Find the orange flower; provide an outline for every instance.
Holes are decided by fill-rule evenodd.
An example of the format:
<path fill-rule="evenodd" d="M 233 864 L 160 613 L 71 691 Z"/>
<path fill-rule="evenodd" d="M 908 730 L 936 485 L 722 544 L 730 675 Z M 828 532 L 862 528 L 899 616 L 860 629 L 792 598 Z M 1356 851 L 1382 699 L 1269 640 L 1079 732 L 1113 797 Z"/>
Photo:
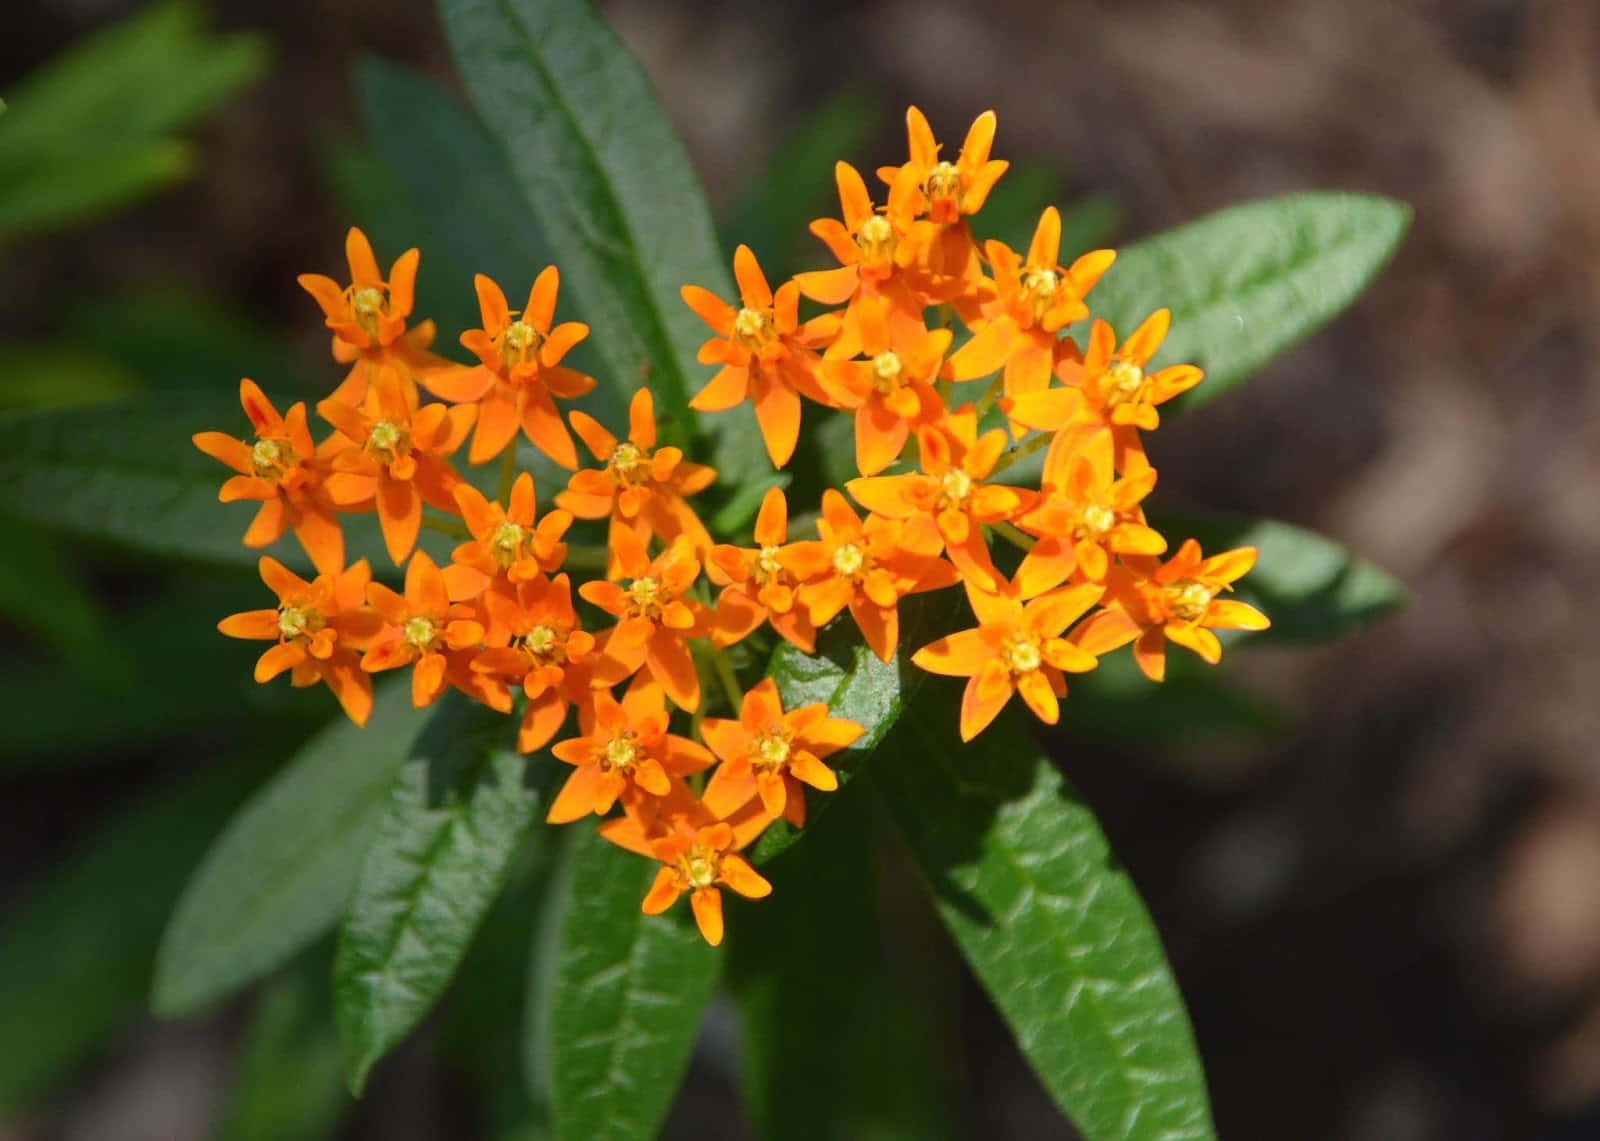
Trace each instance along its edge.
<path fill-rule="evenodd" d="M 889 321 L 885 312 L 887 302 L 872 298 L 858 305 L 861 351 L 872 359 L 857 361 L 825 361 L 819 377 L 838 405 L 855 411 L 855 446 L 857 467 L 863 476 L 875 475 L 898 458 L 914 426 L 935 423 L 945 414 L 944 402 L 932 387 L 952 338 L 949 329 L 929 330 L 919 322 L 911 328 Z"/>
<path fill-rule="evenodd" d="M 452 407 L 436 403 L 418 408 L 414 392 L 406 391 L 393 368 L 384 367 L 374 381 L 376 413 L 360 409 L 330 398 L 319 403 L 317 411 L 350 441 L 331 461 L 334 468 L 341 472 L 377 478 L 376 503 L 386 547 L 395 564 L 402 564 L 414 545 L 420 527 L 423 502 L 454 514 L 457 505 L 451 491 L 461 480 L 445 459 L 463 443 L 476 411 L 471 405 Z"/>
<path fill-rule="evenodd" d="M 364 559 L 337 573 L 320 575 L 308 583 L 267 555 L 258 561 L 262 581 L 279 597 L 278 607 L 234 614 L 220 621 L 218 630 L 233 638 L 275 641 L 257 660 L 254 677 L 261 684 L 290 669 L 292 685 L 305 687 L 324 680 L 352 720 L 363 726 L 370 716 L 372 704 L 371 679 L 360 667 L 360 653 L 377 633 L 382 620 L 364 607 L 366 587 L 370 581 L 370 567 Z"/>
<path fill-rule="evenodd" d="M 1102 428 L 1086 440 L 1063 432 L 1052 443 L 1044 464 L 1041 500 L 1033 509 L 1017 517 L 1017 526 L 1039 538 L 1017 571 L 1018 586 L 1027 594 L 1040 593 L 1063 582 L 1075 571 L 1088 582 L 1104 582 L 1112 555 L 1158 555 L 1166 551 L 1166 539 L 1147 525 L 1139 504 L 1156 485 L 1156 471 L 1148 468 L 1120 480 L 1114 477 L 1112 431 Z"/>
<path fill-rule="evenodd" d="M 477 488 L 463 481 L 455 486 L 453 496 L 472 539 L 457 546 L 452 553 L 453 565 L 444 572 L 453 599 L 474 599 L 495 579 L 503 575 L 506 582 L 514 584 L 534 579 L 541 571 L 554 573 L 565 561 L 567 546 L 562 540 L 573 519 L 567 511 L 555 509 L 536 522 L 536 500 L 532 474 L 523 471 L 512 484 L 508 508 L 488 501 Z"/>
<path fill-rule="evenodd" d="M 408 334 L 405 326 L 414 304 L 414 286 L 421 253 L 414 247 L 397 258 L 386 281 L 382 275 L 367 237 L 354 226 L 347 233 L 345 249 L 352 283 L 345 288 L 322 274 L 301 274 L 297 280 L 324 311 L 327 326 L 334 332 L 333 355 L 339 363 L 356 365 L 332 397 L 348 404 L 358 404 L 367 393 L 370 365 L 388 364 L 402 368 L 408 384 L 412 371 L 424 374 L 436 368 L 455 366 L 426 350 L 433 338 L 432 322 L 424 322 Z"/>
<path fill-rule="evenodd" d="M 987 376 L 1004 366 L 1004 392 L 1011 397 L 1044 390 L 1049 385 L 1057 332 L 1089 314 L 1083 298 L 1116 258 L 1113 250 L 1101 250 L 1082 255 L 1068 268 L 1059 266 L 1060 218 L 1053 206 L 1042 214 L 1025 261 L 1002 242 L 991 240 L 985 245 L 994 274 L 995 297 L 982 314 L 986 321 L 970 341 L 952 356 L 946 371 L 953 380 L 969 380 Z"/>
<path fill-rule="evenodd" d="M 706 575 L 723 588 L 711 621 L 713 643 L 722 649 L 743 639 L 765 620 L 784 638 L 808 654 L 814 652 L 815 630 L 804 607 L 796 606 L 798 578 L 787 565 L 787 503 L 782 489 L 772 488 L 766 492 L 754 526 L 755 549 L 720 544 L 712 549 L 705 566 Z"/>
<path fill-rule="evenodd" d="M 798 319 L 799 287 L 791 281 L 774 293 L 748 246 L 738 246 L 733 263 L 743 306 L 737 310 L 700 286 L 685 284 L 680 292 L 684 300 L 717 334 L 700 349 L 699 360 L 705 364 L 721 364 L 721 369 L 691 401 L 691 408 L 706 412 L 727 410 L 752 397 L 757 420 L 773 465 L 782 468 L 791 457 L 797 441 L 801 417 L 801 394 L 823 405 L 831 402 L 814 377 L 817 360 L 814 350 L 825 346 L 838 331 L 837 319 L 828 314 L 801 325 Z"/>
<path fill-rule="evenodd" d="M 1058 699 L 1066 695 L 1064 672 L 1086 672 L 1098 665 L 1092 653 L 1062 637 L 1064 631 L 1102 596 L 1102 586 L 1087 584 L 1048 593 L 1024 603 L 1016 593 L 994 594 L 970 588 L 968 594 L 980 626 L 943 637 L 916 652 L 912 659 L 916 666 L 937 674 L 968 678 L 960 710 L 960 736 L 968 742 L 992 722 L 1014 693 L 1020 692 L 1025 703 L 1043 723 L 1055 724 L 1059 716 Z"/>
<path fill-rule="evenodd" d="M 1151 315 L 1118 348 L 1112 327 L 1101 319 L 1093 323 L 1086 352 L 1079 356 L 1075 351 L 1060 355 L 1054 370 L 1068 387 L 1026 393 L 1000 403 L 1016 425 L 1056 432 L 1071 427 L 1090 432 L 1102 425 L 1111 425 L 1117 444 L 1117 470 L 1132 471 L 1147 465 L 1136 432 L 1155 430 L 1159 425 L 1157 406 L 1200 383 L 1204 372 L 1192 365 L 1174 365 L 1147 373 L 1146 368 L 1164 340 L 1170 324 L 1170 311 L 1162 308 Z"/>
<path fill-rule="evenodd" d="M 886 212 L 876 211 L 861 175 L 848 163 L 838 162 L 835 169 L 843 221 L 827 218 L 812 221 L 809 230 L 825 243 L 841 264 L 837 269 L 800 273 L 793 279 L 802 294 L 825 305 L 840 305 L 857 295 L 858 287 L 881 285 L 899 269 L 914 262 L 917 250 L 908 238 L 920 204 L 915 170 L 907 170 L 892 182 Z"/>
<path fill-rule="evenodd" d="M 528 701 L 519 730 L 517 749 L 527 754 L 538 750 L 552 739 L 564 723 L 570 703 L 587 694 L 589 686 L 588 659 L 595 646 L 595 637 L 581 629 L 572 601 L 569 577 L 563 573 L 552 580 L 539 576 L 518 582 L 510 595 L 489 592 L 484 599 L 490 618 L 490 642 L 510 641 L 510 645 L 496 645 L 482 651 L 471 664 L 474 671 L 519 679 Z"/>
<path fill-rule="evenodd" d="M 654 916 L 670 908 L 684 892 L 690 893 L 690 903 L 699 929 L 709 945 L 719 945 L 725 932 L 719 884 L 751 900 L 771 894 L 771 884 L 734 850 L 735 830 L 726 821 L 695 828 L 681 822 L 671 834 L 653 843 L 654 856 L 664 863 L 642 904 L 643 912 Z"/>
<path fill-rule="evenodd" d="M 514 442 L 519 426 L 530 442 L 559 465 L 573 471 L 577 467 L 577 452 L 551 397 L 574 398 L 593 390 L 596 380 L 559 364 L 569 350 L 587 336 L 590 328 L 581 322 L 566 322 L 551 328 L 560 278 L 556 266 L 549 266 L 535 279 L 524 311 L 509 311 L 503 290 L 490 278 L 479 273 L 474 280 L 484 327 L 463 332 L 459 342 L 479 358 L 480 365 L 426 375 L 422 382 L 435 395 L 454 402 L 479 402 L 479 411 L 468 460 L 477 465 L 495 457 Z"/>
<path fill-rule="evenodd" d="M 414 663 L 412 694 L 414 705 L 421 709 L 436 700 L 445 688 L 447 661 L 444 650 L 462 650 L 480 645 L 484 638 L 484 626 L 471 618 L 471 609 L 448 600 L 443 574 L 424 550 L 413 553 L 406 571 L 403 596 L 380 583 L 369 583 L 366 589 L 368 602 L 388 625 L 361 660 L 361 668 L 372 674 Z"/>
<path fill-rule="evenodd" d="M 586 469 L 574 472 L 565 491 L 556 494 L 556 504 L 580 519 L 610 519 L 608 577 L 617 577 L 622 573 L 616 554 L 619 535 L 626 531 L 642 547 L 657 535 L 669 543 L 686 536 L 696 551 L 705 551 L 712 545 L 709 533 L 685 499 L 713 483 L 716 474 L 713 468 L 683 460 L 682 450 L 674 446 L 655 447 L 657 433 L 653 399 L 649 389 L 640 388 L 629 405 L 630 431 L 628 441 L 621 442 L 585 413 L 574 411 L 570 421 L 591 452 L 606 465 L 603 469 Z"/>
<path fill-rule="evenodd" d="M 971 124 L 956 162 L 942 161 L 937 157 L 940 148 L 923 113 L 913 105 L 906 114 L 910 161 L 902 167 L 882 167 L 877 172 L 881 179 L 890 186 L 908 169 L 915 175 L 915 184 L 921 192 L 929 219 L 938 225 L 949 225 L 980 210 L 997 180 L 1010 167 L 1008 162 L 989 158 L 998 120 L 993 110 L 984 111 Z"/>
<path fill-rule="evenodd" d="M 598 679 L 612 685 L 643 667 L 679 707 L 692 712 L 700 703 L 700 682 L 686 638 L 703 635 L 701 605 L 686 595 L 701 572 L 700 560 L 687 539 L 680 538 L 654 560 L 625 532 L 612 552 L 618 558 L 624 575 L 632 580 L 624 587 L 609 581 L 584 582 L 578 591 L 585 600 L 620 619 L 601 645 L 603 656 Z"/>
<path fill-rule="evenodd" d="M 286 416 L 280 416 L 258 386 L 247 378 L 240 381 L 240 401 L 257 434 L 253 445 L 220 432 L 200 432 L 192 437 L 195 447 L 239 473 L 225 481 L 219 492 L 219 501 L 256 500 L 262 503 L 242 542 L 248 547 L 263 547 L 275 541 L 290 528 L 320 573 L 337 573 L 344 565 L 343 535 L 324 485 L 325 475 L 308 427 L 306 405 L 301 401 L 290 407 Z"/>
<path fill-rule="evenodd" d="M 845 484 L 851 495 L 868 510 L 894 520 L 924 517 L 932 522 L 957 569 L 984 589 L 995 589 L 996 574 L 981 527 L 1008 519 L 1032 505 L 1035 493 L 997 484 L 984 483 L 1007 445 L 1006 432 L 1000 428 L 978 435 L 976 411 L 969 405 L 948 415 L 940 426 L 920 428 L 918 434 L 921 472 L 854 479 Z"/>
<path fill-rule="evenodd" d="M 1255 548 L 1239 548 L 1203 559 L 1198 542 L 1189 538 L 1172 558 L 1156 566 L 1155 559 L 1126 559 L 1124 567 L 1114 568 L 1108 580 L 1109 606 L 1093 616 L 1073 634 L 1073 641 L 1096 656 L 1133 641 L 1135 661 L 1150 680 L 1162 681 L 1165 669 L 1165 643 L 1169 640 L 1190 649 L 1211 665 L 1220 661 L 1222 649 L 1213 629 L 1261 630 L 1271 625 L 1266 617 L 1249 604 L 1215 597 L 1252 568 L 1258 554 Z"/>
<path fill-rule="evenodd" d="M 937 556 L 941 545 L 937 531 L 923 520 L 898 521 L 872 515 L 864 525 L 840 492 L 830 488 L 822 493 L 822 517 L 817 524 L 821 542 L 791 544 L 789 565 L 802 583 L 797 594 L 818 629 L 847 607 L 867 643 L 884 662 L 892 659 L 898 640 L 898 602 L 904 595 L 946 587 L 957 581 L 957 569 Z"/>
<path fill-rule="evenodd" d="M 805 802 L 802 784 L 827 792 L 838 788 L 838 778 L 821 760 L 855 742 L 865 730 L 854 722 L 829 717 L 827 705 L 818 702 L 784 713 L 774 680 L 765 678 L 745 694 L 738 720 L 706 719 L 701 724 L 701 737 L 721 761 L 703 793 L 707 809 L 724 819 L 757 797 L 770 816 L 785 818 L 798 827 L 805 823 Z"/>
<path fill-rule="evenodd" d="M 624 792 L 632 787 L 654 796 L 666 796 L 672 788 L 668 776 L 682 776 L 703 770 L 715 763 L 712 756 L 702 745 L 667 732 L 669 720 L 659 685 L 648 684 L 633 687 L 619 704 L 607 689 L 595 689 L 591 724 L 585 726 L 585 735 L 556 743 L 552 750 L 557 758 L 576 767 L 546 814 L 548 823 L 567 823 L 592 813 L 604 815 Z"/>

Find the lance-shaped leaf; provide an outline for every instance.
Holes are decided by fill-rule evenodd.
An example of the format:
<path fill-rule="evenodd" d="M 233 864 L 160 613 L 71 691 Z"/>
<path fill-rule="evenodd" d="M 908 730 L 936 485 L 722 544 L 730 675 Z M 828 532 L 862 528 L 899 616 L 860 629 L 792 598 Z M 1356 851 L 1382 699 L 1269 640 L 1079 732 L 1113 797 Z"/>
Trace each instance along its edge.
<path fill-rule="evenodd" d="M 1353 302 L 1390 258 L 1409 224 L 1411 208 L 1397 201 L 1366 194 L 1318 191 L 1293 194 L 1231 207 L 1127 247 L 1087 298 L 1093 316 L 1109 321 L 1120 339 L 1128 335 L 1153 311 L 1165 307 L 1172 311 L 1171 331 L 1149 367 L 1188 362 L 1205 369 L 1206 379 L 1183 400 L 1189 406 L 1217 397 L 1324 324 Z M 1087 323 L 1072 329 L 1082 345 Z"/>
<path fill-rule="evenodd" d="M 696 419 L 687 402 L 711 374 L 695 357 L 709 330 L 680 300 L 681 285 L 696 283 L 727 299 L 734 296 L 702 188 L 645 75 L 585 0 L 442 0 L 441 12 L 459 69 L 480 115 L 509 157 L 523 196 L 549 242 L 565 279 L 572 283 L 606 366 L 606 377 L 625 397 L 647 382 L 679 443 L 695 434 Z M 709 422 L 719 441 L 712 460 L 725 478 L 735 483 L 764 474 L 769 468 L 748 405 Z"/>
<path fill-rule="evenodd" d="M 1332 539 L 1306 529 L 1276 520 L 1184 513 L 1180 515 L 1157 515 L 1154 524 L 1175 544 L 1190 536 L 1198 540 L 1207 554 L 1238 547 L 1256 547 L 1259 553 L 1255 567 L 1236 586 L 1237 596 L 1264 610 L 1273 624 L 1268 630 L 1245 636 L 1243 645 L 1258 639 L 1286 642 L 1323 641 L 1356 631 L 1380 619 L 1404 603 L 1406 588 L 1388 573 L 1357 556 Z"/>
<path fill-rule="evenodd" d="M 1116 867 L 1093 814 L 1029 737 L 1015 704 L 968 746 L 956 745 L 956 695 L 944 685 L 929 687 L 874 759 L 871 774 L 931 887 L 939 912 L 1048 1091 L 1089 1141 L 1197 1141 L 1214 1138 L 1204 1079 L 1186 1012 L 1154 927 L 1129 876 Z"/>
<path fill-rule="evenodd" d="M 162 940 L 151 1002 L 158 1015 L 188 1014 L 269 972 L 335 925 L 355 883 L 365 850 L 383 813 L 392 783 L 426 716 L 411 707 L 407 685 L 380 687 L 369 726 L 363 730 L 342 718 L 310 741 L 278 776 L 251 799 L 215 841 L 185 890 Z"/>
<path fill-rule="evenodd" d="M 440 699 L 395 783 L 363 864 L 341 928 L 334 968 L 335 1003 L 339 1027 L 346 1044 L 350 1085 L 359 1094 L 373 1065 L 408 1033 L 435 1003 L 454 974 L 476 930 L 504 882 L 512 857 L 534 824 L 541 799 L 529 779 L 529 760 L 514 750 L 516 721 L 451 690 Z"/>
<path fill-rule="evenodd" d="M 866 730 L 850 747 L 831 756 L 826 763 L 836 771 L 841 788 L 850 781 L 863 762 L 880 744 L 902 714 L 909 699 L 930 675 L 910 665 L 910 654 L 948 629 L 957 603 L 952 590 L 930 596 L 912 597 L 900 602 L 900 643 L 895 659 L 885 664 L 864 644 L 849 614 L 842 615 L 818 638 L 818 654 L 808 655 L 785 642 L 773 653 L 768 672 L 775 679 L 785 711 L 819 701 L 829 707 L 831 717 L 854 721 Z M 766 829 L 749 850 L 751 862 L 762 863 L 785 851 L 806 833 L 779 819 Z M 806 787 L 807 821 L 814 823 L 837 792 L 822 792 Z"/>
<path fill-rule="evenodd" d="M 569 846 L 563 872 L 556 881 L 552 927 L 542 941 L 546 962 L 534 975 L 536 992 L 529 1000 L 535 1021 L 527 1040 L 529 1075 L 535 1103 L 548 1105 L 555 1138 L 588 1141 L 640 1141 L 657 1136 L 690 1059 L 701 1015 L 716 983 L 722 957 L 718 948 L 708 947 L 689 918 L 687 900 L 665 916 L 645 916 L 639 908 L 659 865 L 605 842 L 587 825 L 579 825 L 582 831 Z"/>

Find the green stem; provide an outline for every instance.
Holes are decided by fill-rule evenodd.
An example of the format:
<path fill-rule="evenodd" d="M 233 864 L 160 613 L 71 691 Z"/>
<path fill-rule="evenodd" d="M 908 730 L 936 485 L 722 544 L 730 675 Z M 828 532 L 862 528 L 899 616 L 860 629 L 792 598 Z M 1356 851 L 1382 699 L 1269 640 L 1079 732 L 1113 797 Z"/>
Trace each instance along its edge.
<path fill-rule="evenodd" d="M 509 496 L 516 477 L 516 461 L 517 439 L 514 438 L 506 447 L 502 455 L 498 481 L 497 498 L 501 503 L 509 505 Z"/>
<path fill-rule="evenodd" d="M 1044 433 L 1039 433 L 1001 456 L 990 471 L 990 476 L 998 474 L 1022 459 L 1047 446 L 1052 437 Z"/>
<path fill-rule="evenodd" d="M 1031 550 L 1034 544 L 1035 540 L 1021 531 L 1011 523 L 1004 521 L 1000 521 L 991 525 L 994 533 L 1022 551 L 1027 552 Z"/>
<path fill-rule="evenodd" d="M 577 570 L 603 570 L 607 565 L 608 552 L 605 548 L 569 545 L 563 563 L 565 567 Z"/>
<path fill-rule="evenodd" d="M 994 377 L 976 402 L 975 409 L 977 415 L 980 420 L 996 402 L 1002 390 L 1004 373 L 1000 372 Z"/>
<path fill-rule="evenodd" d="M 742 707 L 743 693 L 725 653 L 713 647 L 710 656 L 713 667 L 733 715 L 737 718 Z"/>
<path fill-rule="evenodd" d="M 442 518 L 424 513 L 421 523 L 423 528 L 460 540 L 471 539 L 471 535 L 464 525 L 452 519 Z"/>

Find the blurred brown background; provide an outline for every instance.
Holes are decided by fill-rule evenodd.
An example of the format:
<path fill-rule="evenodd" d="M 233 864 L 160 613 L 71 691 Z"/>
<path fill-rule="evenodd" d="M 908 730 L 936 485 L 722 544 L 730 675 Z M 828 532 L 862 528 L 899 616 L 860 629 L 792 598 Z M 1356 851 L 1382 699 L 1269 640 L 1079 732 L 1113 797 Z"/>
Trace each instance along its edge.
<path fill-rule="evenodd" d="M 985 106 L 999 112 L 998 155 L 1059 166 L 1072 197 L 1106 194 L 1123 206 L 1122 242 L 1241 200 L 1313 186 L 1372 190 L 1410 201 L 1417 217 L 1397 259 L 1352 313 L 1219 402 L 1164 429 L 1152 446 L 1163 484 L 1189 501 L 1277 516 L 1330 533 L 1406 581 L 1411 606 L 1363 635 L 1317 650 L 1238 652 L 1231 666 L 1295 725 L 1267 744 L 1210 744 L 1152 757 L 1087 747 L 1063 760 L 1146 895 L 1188 998 L 1223 1138 L 1376 1141 L 1600 1137 L 1600 639 L 1586 605 L 1600 587 L 1600 481 L 1600 9 L 1590 0 L 1323 0 L 1066 4 L 1005 0 L 786 5 L 624 0 L 603 7 L 659 86 L 716 203 L 732 201 L 778 139 L 846 85 L 882 106 L 884 128 L 862 160 L 893 161 L 904 152 L 897 112 L 915 101 L 950 145 Z M 373 51 L 456 82 L 431 6 L 421 0 L 214 3 L 222 27 L 265 29 L 278 55 L 270 76 L 202 132 L 203 173 L 173 195 L 90 229 L 17 247 L 0 274 L 0 333 L 49 332 L 61 292 L 172 282 L 218 294 L 291 337 L 315 363 L 324 335 L 293 275 L 336 267 L 346 218 L 326 190 L 317 147 L 356 132 L 348 70 L 358 51 Z M 174 1139 L 205 1136 L 231 1055 L 231 1022 L 141 1028 L 38 1118 L 0 1127 L 3 1138 Z M 988 1138 L 1070 1137 L 970 981 L 952 1018 L 965 1135 Z M 425 1043 L 402 1053 L 346 1128 L 349 1138 L 470 1137 L 450 1115 L 451 1092 L 418 1079 Z M 0 80 L 11 80 L 128 4 L 37 0 L 7 11 Z M 674 1121 L 681 1136 L 738 1136 L 735 1105 L 713 1032 Z M 15 795 L 45 803 L 53 787 L 42 777 Z M 18 855 L 19 877 L 51 854 Z M 85 825 L 61 821 L 60 849 Z"/>

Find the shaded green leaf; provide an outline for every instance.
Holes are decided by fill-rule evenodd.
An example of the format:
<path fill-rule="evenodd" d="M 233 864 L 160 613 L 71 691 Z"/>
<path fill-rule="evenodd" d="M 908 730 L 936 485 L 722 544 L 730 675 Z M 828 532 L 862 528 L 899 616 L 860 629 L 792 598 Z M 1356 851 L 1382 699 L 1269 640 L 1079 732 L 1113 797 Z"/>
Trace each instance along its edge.
<path fill-rule="evenodd" d="M 99 605 L 90 596 L 78 574 L 51 537 L 0 512 L 0 531 L 6 535 L 6 559 L 0 562 L 0 615 L 33 635 L 39 642 L 90 674 L 110 672 L 101 669 L 101 651 L 105 626 Z"/>
<path fill-rule="evenodd" d="M 1226 670 L 1207 665 L 1186 650 L 1169 651 L 1165 681 L 1154 684 L 1140 671 L 1130 651 L 1124 650 L 1099 658 L 1099 666 L 1090 673 L 1074 676 L 1070 682 L 1070 699 L 1061 705 L 1061 728 L 1076 734 L 1107 738 L 1114 741 L 1189 742 L 1201 736 L 1262 735 L 1279 729 L 1284 721 L 1276 709 L 1229 683 Z"/>
<path fill-rule="evenodd" d="M 146 797 L 99 829 L 93 839 L 13 904 L 0 931 L 0 1115 L 10 1116 L 43 1094 L 71 1068 L 89 1059 L 111 1036 L 140 1017 L 162 927 L 192 867 L 215 832 L 261 772 L 262 765 L 247 758 L 225 758 L 213 770 Z"/>
<path fill-rule="evenodd" d="M 188 885 L 163 936 L 151 1001 L 157 1014 L 168 1016 L 190 1013 L 268 972 L 335 925 L 360 872 L 362 856 L 384 813 L 391 786 L 426 717 L 411 707 L 408 688 L 403 684 L 379 688 L 369 726 L 362 729 L 342 718 L 314 737 L 274 779 L 251 799 L 213 844 Z"/>
<path fill-rule="evenodd" d="M 1214 399 L 1326 323 L 1355 300 L 1392 255 L 1410 221 L 1410 207 L 1396 201 L 1366 194 L 1318 191 L 1293 194 L 1232 207 L 1128 246 L 1088 297 L 1093 316 L 1108 321 L 1121 339 L 1155 310 L 1172 309 L 1172 330 L 1150 367 L 1189 362 L 1205 369 L 1206 380 L 1183 399 L 1186 406 Z M 1082 345 L 1088 329 L 1085 323 L 1072 329 Z"/>
<path fill-rule="evenodd" d="M 932 888 L 938 911 L 1052 1097 L 1089 1141 L 1214 1139 L 1204 1080 L 1184 1006 L 1155 929 L 1129 876 L 1115 866 L 1098 823 L 1024 729 L 1016 703 L 970 745 L 957 745 L 955 690 L 944 684 L 929 689 L 874 759 L 871 774 Z"/>
<path fill-rule="evenodd" d="M 956 603 L 953 591 L 902 600 L 900 642 L 894 661 L 884 664 L 865 644 L 848 613 L 841 616 L 818 637 L 818 653 L 810 656 L 785 642 L 774 651 L 768 668 L 786 710 L 817 702 L 828 704 L 831 716 L 857 722 L 867 730 L 853 745 L 827 759 L 844 787 L 901 716 L 908 701 L 930 675 L 911 666 L 910 654 L 949 630 Z M 768 827 L 748 851 L 752 862 L 762 863 L 785 851 L 807 833 L 780 819 Z M 835 795 L 806 788 L 807 820 L 813 825 Z"/>
<path fill-rule="evenodd" d="M 845 792 L 805 845 L 770 870 L 774 895 L 747 910 L 729 941 L 729 985 L 739 1005 L 741 1023 L 740 1084 L 743 1101 L 756 1134 L 766 1141 L 809 1141 L 954 1137 L 949 1077 L 937 1062 L 927 1011 L 913 1004 L 903 977 L 890 971 L 883 952 L 871 855 L 871 799 L 857 786 Z"/>
<path fill-rule="evenodd" d="M 351 1102 L 343 1088 L 341 1046 L 326 996 L 328 955 L 320 950 L 265 987 L 256 999 L 235 1066 L 226 1108 L 216 1135 L 218 1141 L 318 1141 L 333 1136 Z"/>
<path fill-rule="evenodd" d="M 704 942 L 688 915 L 686 899 L 667 916 L 645 916 L 639 908 L 659 865 L 604 842 L 589 826 L 580 824 L 556 884 L 548 976 L 539 984 L 540 996 L 531 1006 L 538 1020 L 528 1037 L 528 1059 L 536 1103 L 547 1096 L 555 1137 L 594 1141 L 655 1138 L 687 1068 L 702 1012 L 715 986 L 723 956 Z M 740 905 L 723 893 L 730 915 Z"/>
<path fill-rule="evenodd" d="M 335 1005 L 340 1031 L 346 1043 L 351 1090 L 359 1094 L 373 1065 L 420 1021 L 448 985 L 482 919 L 499 892 L 517 848 L 537 820 L 540 798 L 529 782 L 529 761 L 514 750 L 516 720 L 450 690 L 440 699 L 395 782 L 359 876 L 341 928 L 334 968 Z"/>
<path fill-rule="evenodd" d="M 134 396 L 140 391 L 139 379 L 115 356 L 88 348 L 74 341 L 0 346 L 0 410 L 30 412 L 105 403 Z"/>
<path fill-rule="evenodd" d="M 709 331 L 679 298 L 683 283 L 700 284 L 726 299 L 735 296 L 700 183 L 642 71 L 585 0 L 442 0 L 441 11 L 458 66 L 482 119 L 509 157 L 520 188 L 579 301 L 605 366 L 603 379 L 625 398 L 646 383 L 655 392 L 667 439 L 682 443 L 696 434 L 689 398 L 711 375 L 695 358 Z M 748 405 L 709 421 L 717 442 L 712 461 L 733 485 L 771 470 Z"/>
<path fill-rule="evenodd" d="M 0 187 L 0 240 L 89 218 L 179 182 L 189 176 L 197 165 L 190 145 L 180 140 L 162 140 L 52 159 L 15 173 L 8 173 Z"/>
<path fill-rule="evenodd" d="M 1188 536 L 1198 539 L 1206 555 L 1245 545 L 1258 548 L 1256 567 L 1237 584 L 1236 596 L 1260 608 L 1272 621 L 1271 629 L 1246 636 L 1244 645 L 1254 641 L 1299 642 L 1328 640 L 1361 629 L 1400 607 L 1406 599 L 1406 588 L 1387 573 L 1324 535 L 1280 521 L 1188 513 L 1158 516 L 1155 523 L 1175 546 Z"/>

